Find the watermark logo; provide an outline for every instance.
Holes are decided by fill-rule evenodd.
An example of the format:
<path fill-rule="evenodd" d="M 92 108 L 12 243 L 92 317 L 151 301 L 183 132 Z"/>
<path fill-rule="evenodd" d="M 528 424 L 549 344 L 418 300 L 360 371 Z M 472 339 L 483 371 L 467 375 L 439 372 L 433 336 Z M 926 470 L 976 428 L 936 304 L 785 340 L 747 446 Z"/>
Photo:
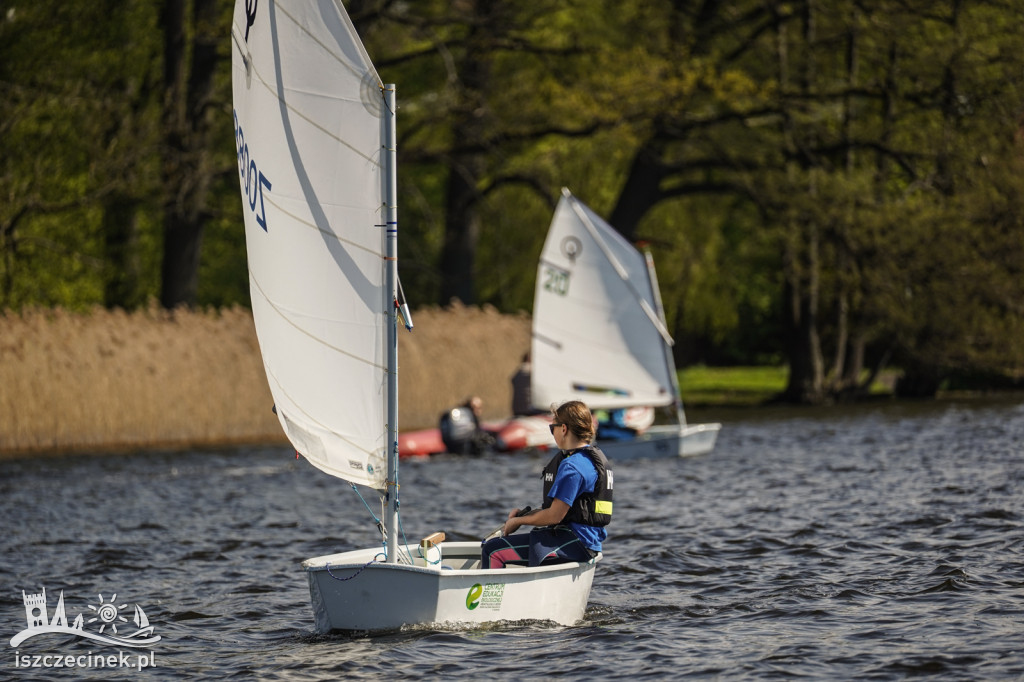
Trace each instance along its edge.
<path fill-rule="evenodd" d="M 118 604 L 117 595 L 113 594 L 107 601 L 101 593 L 95 604 L 89 603 L 87 612 L 78 614 L 69 627 L 66 613 L 63 589 L 61 592 L 52 619 L 49 614 L 45 588 L 38 594 L 27 594 L 23 591 L 27 627 L 10 640 L 11 647 L 17 647 L 30 638 L 46 634 L 69 634 L 108 646 L 149 647 L 161 640 L 161 636 L 154 633 L 154 629 L 140 605 L 134 603 L 134 610 L 129 609 L 128 603 Z"/>

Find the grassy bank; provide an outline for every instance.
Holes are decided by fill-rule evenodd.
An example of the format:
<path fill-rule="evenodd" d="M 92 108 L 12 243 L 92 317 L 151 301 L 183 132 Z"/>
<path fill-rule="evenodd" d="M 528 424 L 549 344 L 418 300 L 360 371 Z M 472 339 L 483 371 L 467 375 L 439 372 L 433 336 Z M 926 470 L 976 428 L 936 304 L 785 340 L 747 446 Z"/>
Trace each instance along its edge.
<path fill-rule="evenodd" d="M 697 366 L 680 371 L 680 391 L 686 404 L 693 405 L 726 406 L 741 406 L 761 404 L 779 393 L 785 388 L 788 372 L 785 367 L 744 367 L 714 368 L 702 366 Z"/>
<path fill-rule="evenodd" d="M 761 405 L 773 399 L 785 389 L 788 379 L 788 367 L 714 367 L 696 366 L 680 371 L 680 391 L 686 404 L 693 406 L 727 406 L 732 407 Z M 899 370 L 882 371 L 869 389 L 872 395 L 891 395 Z M 864 371 L 864 381 L 868 373 Z"/>

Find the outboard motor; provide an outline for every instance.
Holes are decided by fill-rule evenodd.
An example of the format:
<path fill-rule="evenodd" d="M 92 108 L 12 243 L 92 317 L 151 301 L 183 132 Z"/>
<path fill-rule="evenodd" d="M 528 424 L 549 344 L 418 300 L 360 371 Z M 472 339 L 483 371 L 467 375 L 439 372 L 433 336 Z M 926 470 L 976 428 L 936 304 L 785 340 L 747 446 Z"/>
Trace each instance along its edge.
<path fill-rule="evenodd" d="M 441 416 L 439 425 L 442 439 L 448 452 L 455 454 L 481 454 L 486 446 L 484 438 L 485 434 L 480 430 L 476 419 L 470 407 L 463 405 L 450 410 Z"/>

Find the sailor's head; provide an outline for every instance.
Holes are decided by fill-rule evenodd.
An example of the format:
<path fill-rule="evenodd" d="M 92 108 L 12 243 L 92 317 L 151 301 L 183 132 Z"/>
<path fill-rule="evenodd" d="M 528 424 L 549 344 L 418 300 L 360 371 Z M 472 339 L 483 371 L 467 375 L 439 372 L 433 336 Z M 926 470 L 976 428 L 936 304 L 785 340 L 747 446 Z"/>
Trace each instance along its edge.
<path fill-rule="evenodd" d="M 569 401 L 556 406 L 552 405 L 552 419 L 555 424 L 564 426 L 580 440 L 586 443 L 593 442 L 595 433 L 592 415 L 586 404 L 580 401 Z"/>

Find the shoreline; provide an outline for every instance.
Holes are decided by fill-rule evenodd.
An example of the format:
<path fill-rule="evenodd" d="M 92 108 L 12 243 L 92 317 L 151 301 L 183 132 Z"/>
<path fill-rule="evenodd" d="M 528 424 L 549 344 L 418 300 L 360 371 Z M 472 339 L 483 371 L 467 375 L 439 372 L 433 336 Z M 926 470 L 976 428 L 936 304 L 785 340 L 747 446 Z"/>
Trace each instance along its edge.
<path fill-rule="evenodd" d="M 167 311 L 153 307 L 131 313 L 99 308 L 81 313 L 50 309 L 0 314 L 0 461 L 34 457 L 120 453 L 137 451 L 289 446 L 272 407 L 251 313 L 240 307 L 211 311 Z M 401 431 L 406 432 L 435 427 L 441 413 L 473 394 L 483 398 L 483 419 L 500 420 L 511 414 L 511 379 L 530 343 L 530 317 L 524 313 L 509 316 L 489 307 L 466 307 L 456 303 L 447 308 L 426 308 L 414 313 L 415 331 L 399 333 Z M 792 413 L 807 416 L 836 409 L 869 408 L 884 404 L 912 410 L 953 402 L 1024 401 L 1024 391 L 945 391 L 934 400 L 904 401 L 883 394 L 864 402 L 814 408 L 772 404 L 702 402 L 699 388 L 685 406 L 689 422 L 719 421 L 733 415 L 758 413 L 764 417 Z"/>
<path fill-rule="evenodd" d="M 287 444 L 272 406 L 250 310 L 238 307 L 211 311 L 165 310 L 154 307 L 129 313 L 99 308 L 80 313 L 55 308 L 0 314 L 0 459 L 65 454 L 261 444 Z M 511 405 L 511 378 L 530 342 L 530 318 L 527 314 L 504 315 L 489 307 L 477 308 L 454 304 L 448 308 L 426 308 L 414 313 L 415 331 L 398 335 L 402 384 L 399 396 L 404 431 L 436 426 L 440 414 L 473 394 L 484 400 L 484 419 L 506 417 Z"/>

